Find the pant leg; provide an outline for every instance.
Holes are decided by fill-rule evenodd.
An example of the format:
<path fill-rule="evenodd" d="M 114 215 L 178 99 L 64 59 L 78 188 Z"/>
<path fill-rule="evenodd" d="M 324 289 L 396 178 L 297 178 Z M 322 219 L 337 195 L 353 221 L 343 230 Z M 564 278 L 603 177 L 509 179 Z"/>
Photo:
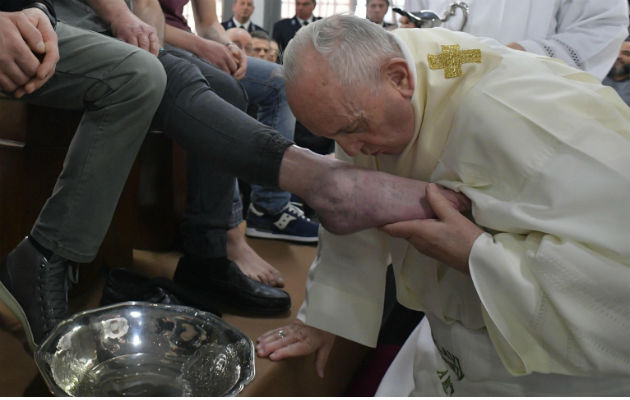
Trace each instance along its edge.
<path fill-rule="evenodd" d="M 206 79 L 198 68 L 191 68 L 191 63 L 162 51 L 160 58 L 168 76 L 189 76 L 189 79 L 168 79 L 164 98 L 157 111 L 154 122 L 157 127 L 170 134 L 186 151 L 199 153 L 208 162 L 206 168 L 212 168 L 224 173 L 235 176 L 248 182 L 255 182 L 262 185 L 277 186 L 280 167 L 285 150 L 294 143 L 277 134 L 277 132 L 245 114 L 242 110 L 226 102 L 210 88 Z M 164 58 L 171 58 L 169 62 L 164 62 Z"/>
<path fill-rule="evenodd" d="M 201 72 L 209 84 L 211 89 L 220 96 L 223 100 L 245 112 L 249 104 L 247 94 L 240 83 L 230 75 L 190 53 L 187 53 L 173 48 L 170 53 L 187 60 L 197 67 Z M 232 209 L 227 221 L 227 228 L 229 229 L 239 225 L 243 219 L 243 207 L 239 192 L 238 179 L 234 178 L 234 186 L 231 191 L 233 192 Z"/>
<path fill-rule="evenodd" d="M 248 67 L 246 75 L 241 82 L 249 97 L 250 102 L 258 106 L 258 118 L 260 122 L 277 130 L 281 135 L 290 140 L 294 138 L 295 119 L 289 107 L 286 96 L 282 67 L 283 66 L 248 56 Z M 259 208 L 273 214 L 280 212 L 290 201 L 290 193 L 281 190 L 276 187 L 264 186 L 251 184 L 251 202 Z"/>
<path fill-rule="evenodd" d="M 261 172 L 266 175 L 263 180 L 277 181 L 280 161 L 288 143 L 264 140 L 264 136 L 274 135 L 268 129 L 250 118 L 243 111 L 247 104 L 247 98 L 241 86 L 231 76 L 190 54 L 178 51 L 160 53 L 160 59 L 169 77 L 165 96 L 156 116 L 156 124 L 181 145 L 187 151 L 187 205 L 180 228 L 182 246 L 185 253 L 203 257 L 221 257 L 226 255 L 226 230 L 240 223 L 242 214 L 238 204 L 233 212 L 233 198 L 235 182 L 234 173 L 256 173 L 245 168 L 260 169 L 261 165 L 249 165 L 250 161 L 266 164 L 264 168 L 272 167 Z M 262 141 L 252 140 L 252 136 L 262 129 Z"/>
<path fill-rule="evenodd" d="M 23 99 L 33 104 L 85 111 L 68 150 L 63 167 L 52 194 L 45 204 L 30 234 L 40 243 L 55 253 L 76 262 L 89 262 L 95 257 L 108 228 L 124 185 L 160 100 L 166 83 L 165 73 L 157 58 L 149 53 L 114 39 L 59 23 L 57 27 L 60 55 L 55 74 L 41 89 Z"/>

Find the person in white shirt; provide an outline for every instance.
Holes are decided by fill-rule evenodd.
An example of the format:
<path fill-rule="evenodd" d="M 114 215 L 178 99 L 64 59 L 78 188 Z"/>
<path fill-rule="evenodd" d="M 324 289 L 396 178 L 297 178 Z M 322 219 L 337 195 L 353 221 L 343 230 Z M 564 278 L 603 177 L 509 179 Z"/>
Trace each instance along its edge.
<path fill-rule="evenodd" d="M 571 66 L 589 72 L 601 80 L 605 77 L 615 61 L 621 44 L 628 32 L 628 4 L 626 0 L 591 1 L 587 0 L 549 0 L 545 1 L 529 0 L 514 1 L 504 0 L 462 0 L 470 7 L 463 31 L 478 36 L 489 37 L 513 48 L 560 59 Z M 405 7 L 407 11 L 432 10 L 442 17 L 454 0 L 406 0 Z M 456 9 L 455 14 L 440 26 L 452 30 L 460 30 L 464 16 L 462 9 Z"/>

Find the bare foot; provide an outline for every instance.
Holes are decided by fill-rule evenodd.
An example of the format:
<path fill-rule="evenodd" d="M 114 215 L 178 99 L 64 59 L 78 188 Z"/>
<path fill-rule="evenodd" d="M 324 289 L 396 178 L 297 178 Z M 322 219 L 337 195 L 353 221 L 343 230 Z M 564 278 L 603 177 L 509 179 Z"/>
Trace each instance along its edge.
<path fill-rule="evenodd" d="M 284 281 L 279 271 L 269 264 L 254 251 L 245 240 L 243 233 L 237 226 L 227 231 L 227 255 L 229 259 L 233 261 L 246 276 L 271 286 L 280 287 L 284 287 Z"/>

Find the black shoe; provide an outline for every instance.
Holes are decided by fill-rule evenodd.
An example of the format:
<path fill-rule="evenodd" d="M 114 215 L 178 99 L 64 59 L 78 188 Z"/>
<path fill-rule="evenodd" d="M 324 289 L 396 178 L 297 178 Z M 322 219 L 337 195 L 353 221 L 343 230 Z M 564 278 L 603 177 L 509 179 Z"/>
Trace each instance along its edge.
<path fill-rule="evenodd" d="M 267 285 L 252 279 L 243 274 L 235 263 L 226 258 L 202 259 L 184 255 L 179 261 L 174 278 L 174 282 L 189 287 L 189 296 L 200 299 L 204 298 L 220 306 L 224 312 L 254 315 L 275 315 L 285 313 L 290 310 L 291 302 L 289 294 L 283 290 Z"/>
<path fill-rule="evenodd" d="M 50 331 L 60 322 L 67 317 L 68 309 L 68 291 L 72 283 L 77 282 L 72 276 L 72 267 L 71 262 L 55 255 L 48 258 L 41 254 L 29 239 L 25 238 L 4 260 L 0 269 L 0 300 L 14 313 L 21 323 L 24 330 L 29 347 L 33 350 L 42 342 Z"/>
<path fill-rule="evenodd" d="M 183 305 L 184 303 L 171 293 L 157 284 L 160 283 L 135 272 L 121 268 L 115 268 L 108 271 L 107 279 L 105 284 L 100 302 L 100 306 L 129 301 L 141 301 L 153 303 L 176 305 Z"/>

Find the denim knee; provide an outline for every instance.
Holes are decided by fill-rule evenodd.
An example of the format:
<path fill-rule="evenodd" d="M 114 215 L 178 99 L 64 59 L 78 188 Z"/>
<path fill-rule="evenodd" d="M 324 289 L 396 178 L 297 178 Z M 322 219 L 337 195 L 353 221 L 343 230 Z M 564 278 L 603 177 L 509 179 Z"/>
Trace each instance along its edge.
<path fill-rule="evenodd" d="M 248 106 L 249 100 L 246 92 L 242 85 L 235 79 L 231 76 L 226 74 L 226 79 L 214 79 L 210 81 L 207 76 L 205 77 L 209 80 L 211 88 L 224 100 L 232 105 L 245 112 Z"/>
<path fill-rule="evenodd" d="M 130 54 L 119 67 L 123 71 L 127 71 L 130 77 L 129 82 L 129 93 L 135 98 L 142 98 L 144 103 L 144 107 L 157 109 L 162 99 L 166 87 L 167 79 L 165 70 L 158 58 L 147 51 L 139 50 Z"/>

